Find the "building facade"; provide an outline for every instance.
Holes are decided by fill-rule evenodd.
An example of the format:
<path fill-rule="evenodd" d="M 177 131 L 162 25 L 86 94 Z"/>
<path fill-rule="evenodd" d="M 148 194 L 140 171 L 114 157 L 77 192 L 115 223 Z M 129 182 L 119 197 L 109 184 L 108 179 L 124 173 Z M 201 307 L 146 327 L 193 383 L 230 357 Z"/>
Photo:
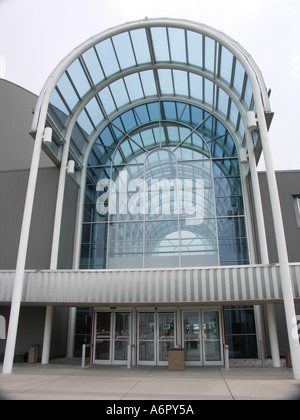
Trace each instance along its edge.
<path fill-rule="evenodd" d="M 8 198 L 0 210 L 9 221 L 2 226 L 4 241 L 0 264 L 0 308 L 9 325 L 2 372 L 10 374 L 14 357 L 29 345 L 24 338 L 41 344 L 41 363 L 48 363 L 51 356 L 81 356 L 82 344 L 90 344 L 93 363 L 167 365 L 169 348 L 184 347 L 186 365 L 224 365 L 224 345 L 228 344 L 231 358 L 255 358 L 271 354 L 274 366 L 279 365 L 279 357 L 288 347 L 291 351 L 295 378 L 299 371 L 299 340 L 293 338 L 297 326 L 295 305 L 300 297 L 298 241 L 299 211 L 299 172 L 277 174 L 280 193 L 288 197 L 280 202 L 270 152 L 268 131 L 273 115 L 266 86 L 255 62 L 239 44 L 218 31 L 198 23 L 167 19 L 147 19 L 113 28 L 90 39 L 71 52 L 51 74 L 38 98 L 1 80 L 3 116 L 3 147 L 11 161 L 5 157 L 0 178 L 2 189 Z M 256 165 L 262 154 L 265 160 L 267 173 L 258 175 Z M 13 129 L 9 123 L 13 118 L 8 103 L 18 115 Z M 30 331 L 30 335 L 17 332 L 18 326 Z M 284 327 L 278 339 L 276 324 Z M 27 127 L 35 107 L 31 128 Z M 282 223 L 281 209 L 288 219 Z M 14 183 L 14 188 L 7 188 L 8 180 Z"/>

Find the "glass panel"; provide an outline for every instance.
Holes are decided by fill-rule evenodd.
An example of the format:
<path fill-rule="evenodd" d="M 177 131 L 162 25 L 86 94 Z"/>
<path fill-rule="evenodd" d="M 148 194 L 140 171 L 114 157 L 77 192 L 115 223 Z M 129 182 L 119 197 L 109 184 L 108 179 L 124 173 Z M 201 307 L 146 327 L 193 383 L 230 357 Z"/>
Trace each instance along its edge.
<path fill-rule="evenodd" d="M 97 313 L 96 337 L 95 359 L 100 360 L 110 360 L 110 340 L 111 336 L 110 331 L 111 313 L 105 313 L 105 312 L 101 313 Z"/>
<path fill-rule="evenodd" d="M 107 87 L 98 93 L 100 94 L 98 94 L 101 101 L 107 114 L 109 114 L 115 111 L 116 110 L 116 106 L 113 100 L 112 96 L 108 87 Z"/>
<path fill-rule="evenodd" d="M 147 63 L 151 61 L 148 44 L 147 38 L 146 34 L 145 29 L 138 29 L 130 32 L 131 37 L 133 42 L 134 50 L 136 58 L 138 64 Z"/>
<path fill-rule="evenodd" d="M 140 98 L 144 98 L 144 96 L 142 88 L 140 79 L 138 74 L 135 74 L 128 76 L 125 78 L 125 82 L 129 95 L 131 102 Z"/>
<path fill-rule="evenodd" d="M 229 117 L 235 127 L 237 124 L 237 118 L 239 113 L 238 109 L 235 104 L 231 101 L 230 112 L 230 113 Z"/>
<path fill-rule="evenodd" d="M 175 94 L 178 95 L 183 95 L 188 96 L 187 72 L 177 70 L 173 70 L 174 84 L 175 90 Z"/>
<path fill-rule="evenodd" d="M 177 62 L 186 62 L 186 51 L 185 38 L 185 34 L 184 30 L 176 28 L 168 28 L 169 40 L 170 44 L 171 60 Z"/>
<path fill-rule="evenodd" d="M 189 63 L 196 66 L 201 67 L 203 66 L 203 42 L 202 35 L 194 32 L 188 31 L 187 32 L 188 54 L 188 59 Z"/>
<path fill-rule="evenodd" d="M 155 57 L 156 61 L 170 61 L 168 42 L 167 37 L 166 28 L 151 28 L 151 33 L 154 50 Z"/>
<path fill-rule="evenodd" d="M 51 104 L 55 109 L 56 107 L 55 111 L 61 111 L 64 115 L 62 116 L 59 112 L 59 116 L 64 122 L 69 112 L 58 93 L 56 89 L 52 92 L 52 93 L 50 101 Z"/>
<path fill-rule="evenodd" d="M 254 311 L 253 306 L 244 307 L 240 306 L 224 307 L 226 340 L 230 350 L 230 358 L 257 358 L 257 345 L 255 321 Z"/>
<path fill-rule="evenodd" d="M 252 89 L 251 84 L 249 78 L 247 78 L 247 80 L 245 92 L 244 97 L 246 103 L 248 107 L 249 108 L 250 108 L 252 97 Z"/>
<path fill-rule="evenodd" d="M 158 75 L 161 92 L 163 94 L 174 94 L 174 91 L 172 79 L 172 75 L 171 70 L 167 69 L 159 69 L 158 71 Z"/>
<path fill-rule="evenodd" d="M 219 245 L 220 261 L 221 265 L 242 265 L 249 264 L 248 250 L 247 239 L 245 238 L 235 238 L 231 239 L 219 239 Z"/>
<path fill-rule="evenodd" d="M 212 105 L 213 101 L 213 83 L 210 81 L 206 79 L 205 80 L 205 102 L 209 104 L 210 105 Z"/>
<path fill-rule="evenodd" d="M 233 54 L 224 47 L 220 47 L 222 48 L 221 53 L 220 73 L 220 77 L 222 77 L 229 85 L 231 81 L 232 68 L 233 60 Z"/>
<path fill-rule="evenodd" d="M 150 96 L 158 94 L 157 93 L 157 91 L 154 76 L 153 71 L 148 70 L 150 71 L 145 71 L 140 73 L 141 78 L 144 92 L 146 96 Z"/>
<path fill-rule="evenodd" d="M 139 358 L 140 361 L 154 361 L 154 313 L 139 313 Z"/>
<path fill-rule="evenodd" d="M 234 78 L 233 86 L 237 91 L 240 96 L 242 92 L 242 90 L 244 79 L 245 71 L 243 67 L 239 61 L 237 60 L 236 59 L 236 64 Z"/>
<path fill-rule="evenodd" d="M 249 359 L 253 358 L 254 359 L 258 357 L 257 344 L 257 339 L 256 335 L 230 335 L 226 337 L 227 344 L 229 345 L 229 359 Z"/>
<path fill-rule="evenodd" d="M 79 99 L 72 86 L 66 74 L 67 73 L 64 73 L 58 82 L 57 85 L 65 100 L 70 109 L 72 110 L 75 106 L 78 103 Z"/>
<path fill-rule="evenodd" d="M 115 313 L 115 335 L 114 360 L 127 360 L 128 356 L 128 346 L 130 342 L 130 313 Z"/>
<path fill-rule="evenodd" d="M 83 55 L 83 58 L 85 62 L 89 72 L 95 85 L 97 85 L 100 81 L 104 79 L 104 75 L 102 70 L 98 59 L 94 48 L 90 48 L 90 49 L 86 51 Z"/>
<path fill-rule="evenodd" d="M 205 68 L 209 71 L 213 73 L 214 71 L 215 51 L 215 42 L 213 39 L 206 37 L 205 38 Z"/>
<path fill-rule="evenodd" d="M 158 313 L 159 323 L 159 327 L 158 325 L 159 331 L 158 330 L 159 337 L 159 361 L 168 361 L 168 350 L 174 347 L 174 313 Z"/>
<path fill-rule="evenodd" d="M 87 135 L 90 135 L 94 128 L 91 122 L 86 113 L 85 108 L 80 114 L 78 117 L 77 121 Z"/>
<path fill-rule="evenodd" d="M 122 69 L 130 67 L 136 65 L 136 63 L 133 52 L 131 43 L 128 32 L 125 32 L 113 37 L 112 39 L 121 68 Z"/>
<path fill-rule="evenodd" d="M 117 72 L 120 70 L 117 60 L 116 55 L 114 51 L 111 39 L 107 39 L 96 45 L 96 49 L 98 53 L 102 66 L 106 76 L 108 76 Z"/>
<path fill-rule="evenodd" d="M 86 106 L 86 110 L 87 110 L 95 126 L 97 127 L 100 123 L 104 119 L 103 114 L 97 101 L 94 97 Z"/>
<path fill-rule="evenodd" d="M 216 204 L 217 216 L 227 216 L 244 215 L 243 199 L 242 196 L 234 196 L 230 197 L 216 197 Z"/>
<path fill-rule="evenodd" d="M 218 102 L 217 106 L 219 111 L 221 112 L 226 116 L 227 116 L 228 108 L 228 104 L 229 98 L 228 96 L 222 89 L 218 88 Z"/>
<path fill-rule="evenodd" d="M 200 351 L 200 331 L 199 312 L 184 312 L 183 315 L 184 340 L 185 358 L 186 361 L 200 361 L 201 354 Z"/>
<path fill-rule="evenodd" d="M 82 67 L 81 64 L 77 58 L 69 67 L 68 70 L 67 70 L 75 86 L 77 91 L 82 98 L 91 88 L 91 87 L 84 72 Z"/>
<path fill-rule="evenodd" d="M 119 108 L 129 102 L 128 94 L 127 93 L 123 79 L 120 79 L 110 85 L 111 91 L 115 102 L 118 108 Z"/>
<path fill-rule="evenodd" d="M 203 328 L 205 343 L 205 361 L 220 361 L 221 359 L 220 337 L 219 324 L 219 313 L 216 311 L 203 311 Z"/>
<path fill-rule="evenodd" d="M 174 338 L 174 313 L 160 313 L 158 314 L 159 318 L 159 339 L 169 339 Z"/>

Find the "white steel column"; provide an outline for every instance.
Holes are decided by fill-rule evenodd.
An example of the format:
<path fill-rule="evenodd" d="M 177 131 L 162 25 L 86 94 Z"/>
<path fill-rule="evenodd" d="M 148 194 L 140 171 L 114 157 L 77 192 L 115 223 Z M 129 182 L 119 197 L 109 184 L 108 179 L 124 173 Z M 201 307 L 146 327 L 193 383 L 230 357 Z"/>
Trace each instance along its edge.
<path fill-rule="evenodd" d="M 256 162 L 251 135 L 248 129 L 245 130 L 248 152 L 248 156 L 251 175 L 253 198 L 255 208 L 259 245 L 260 249 L 261 264 L 269 264 L 268 248 L 267 244 L 264 220 L 262 203 L 259 182 L 257 171 Z M 268 320 L 270 344 L 273 367 L 280 367 L 280 356 L 276 323 L 273 304 L 268 304 L 267 307 Z M 261 315 L 261 311 L 259 311 L 260 317 Z"/>
<path fill-rule="evenodd" d="M 62 215 L 64 196 L 67 165 L 69 148 L 69 140 L 64 143 L 61 162 L 59 180 L 58 185 L 56 205 L 54 225 L 53 231 L 52 244 L 50 266 L 50 270 L 57 270 L 58 255 L 59 249 L 60 235 Z M 43 346 L 42 353 L 42 363 L 47 365 L 49 361 L 50 350 L 52 327 L 53 307 L 48 306 L 47 308 L 45 321 L 44 334 Z M 70 139 L 70 136 L 67 137 Z"/>
<path fill-rule="evenodd" d="M 44 336 L 43 341 L 42 358 L 41 363 L 44 364 L 48 364 L 49 362 L 50 349 L 51 339 L 52 324 L 53 314 L 53 306 L 47 306 L 46 311 L 45 319 Z"/>
<path fill-rule="evenodd" d="M 280 367 L 280 358 L 278 340 L 276 325 L 276 320 L 275 315 L 274 304 L 271 303 L 266 305 L 267 309 L 268 326 L 269 332 L 270 343 L 271 351 L 272 355 L 273 367 Z"/>
<path fill-rule="evenodd" d="M 76 307 L 72 307 L 70 308 L 69 309 L 69 316 L 68 329 L 67 348 L 67 358 L 72 358 L 74 354 L 74 347 L 76 320 L 76 315 L 77 309 Z"/>
<path fill-rule="evenodd" d="M 295 379 L 300 379 L 300 349 L 298 337 L 296 338 L 293 337 L 293 330 L 297 326 L 292 285 L 286 243 L 285 235 L 278 192 L 276 178 L 271 153 L 267 128 L 264 111 L 260 96 L 257 97 L 258 89 L 253 86 L 259 126 L 264 157 L 270 197 L 276 240 L 279 261 L 279 265 L 285 312 L 290 349 L 294 376 Z"/>
<path fill-rule="evenodd" d="M 14 286 L 10 314 L 9 323 L 3 367 L 2 374 L 10 374 L 12 371 L 19 317 L 22 294 L 25 268 L 32 215 L 39 165 L 44 126 L 43 125 L 38 128 L 35 139 L 28 184 L 24 208 L 22 224 L 19 245 L 17 260 Z"/>

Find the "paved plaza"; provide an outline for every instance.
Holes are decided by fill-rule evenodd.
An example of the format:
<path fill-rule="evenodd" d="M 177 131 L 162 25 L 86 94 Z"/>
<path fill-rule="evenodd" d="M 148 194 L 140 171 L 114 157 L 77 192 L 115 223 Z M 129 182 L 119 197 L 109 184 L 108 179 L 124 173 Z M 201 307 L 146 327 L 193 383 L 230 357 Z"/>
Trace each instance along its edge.
<path fill-rule="evenodd" d="M 22 363 L 14 365 L 13 373 L 9 375 L 0 374 L 0 394 L 2 399 L 19 400 L 109 400 L 155 400 L 166 401 L 193 400 L 279 400 L 300 399 L 300 381 L 293 379 L 292 369 L 284 367 L 279 368 L 267 367 L 235 367 L 228 369 L 224 367 L 186 367 L 184 371 L 169 371 L 167 367 L 151 367 L 141 366 L 128 368 L 124 366 L 101 366 L 97 365 L 82 367 L 77 365 L 63 364 L 51 364 L 47 365 Z"/>

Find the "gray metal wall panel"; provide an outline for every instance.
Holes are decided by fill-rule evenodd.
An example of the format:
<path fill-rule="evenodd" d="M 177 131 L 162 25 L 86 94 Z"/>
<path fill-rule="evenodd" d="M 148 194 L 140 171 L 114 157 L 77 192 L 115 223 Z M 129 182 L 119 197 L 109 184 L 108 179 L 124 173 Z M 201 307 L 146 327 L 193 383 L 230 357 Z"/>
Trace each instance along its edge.
<path fill-rule="evenodd" d="M 52 237 L 54 216 L 56 201 L 56 195 L 59 169 L 55 167 L 51 168 L 44 168 L 39 170 L 36 192 L 36 197 L 33 209 L 33 214 L 30 234 L 26 268 L 43 269 L 49 268 Z M 24 205 L 28 179 L 29 170 L 0 173 L 0 192 L 1 196 L 0 205 L 0 269 L 15 269 L 17 256 Z"/>
<path fill-rule="evenodd" d="M 28 169 L 30 166 L 34 141 L 29 133 L 31 126 L 33 116 L 33 112 L 37 100 L 37 96 L 22 88 L 6 80 L 0 79 L 0 145 L 1 149 L 0 158 L 0 171 L 8 171 L 24 169 Z M 54 165 L 44 152 L 41 153 L 41 167 L 53 167 Z"/>
<path fill-rule="evenodd" d="M 276 176 L 280 200 L 286 238 L 289 261 L 292 262 L 300 262 L 300 228 L 297 227 L 297 222 L 294 205 L 293 196 L 300 196 L 300 170 L 296 171 L 280 171 L 276 172 Z M 271 263 L 276 263 L 278 260 L 272 214 L 265 171 L 264 172 L 259 173 L 259 179 L 261 191 L 265 224 L 269 254 L 269 259 Z"/>

